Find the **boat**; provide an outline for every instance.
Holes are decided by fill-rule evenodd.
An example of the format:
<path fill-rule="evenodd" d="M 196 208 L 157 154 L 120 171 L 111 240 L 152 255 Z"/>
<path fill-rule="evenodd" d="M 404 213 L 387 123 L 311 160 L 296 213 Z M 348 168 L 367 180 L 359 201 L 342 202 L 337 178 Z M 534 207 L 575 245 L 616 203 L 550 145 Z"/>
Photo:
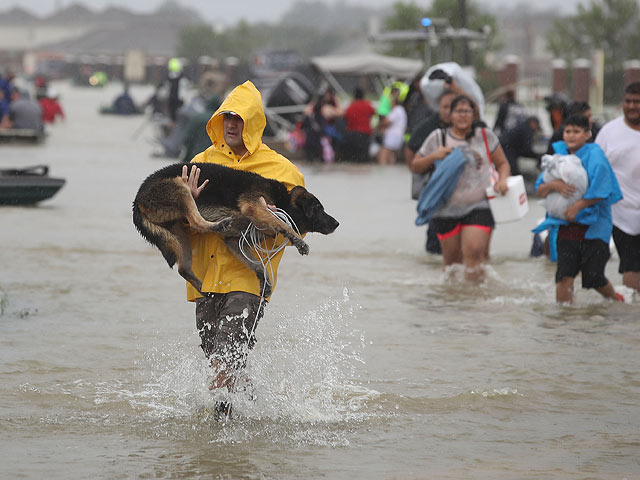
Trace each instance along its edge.
<path fill-rule="evenodd" d="M 45 165 L 37 165 L 35 166 L 17 169 L 0 169 L 0 205 L 31 205 L 50 198 L 57 193 L 67 180 L 63 179 L 48 176 L 49 167 Z"/>
<path fill-rule="evenodd" d="M 0 143 L 15 142 L 35 143 L 39 143 L 43 141 L 45 137 L 44 129 L 37 130 L 33 129 L 16 129 L 12 128 L 8 129 L 2 128 L 4 129 L 0 129 Z"/>

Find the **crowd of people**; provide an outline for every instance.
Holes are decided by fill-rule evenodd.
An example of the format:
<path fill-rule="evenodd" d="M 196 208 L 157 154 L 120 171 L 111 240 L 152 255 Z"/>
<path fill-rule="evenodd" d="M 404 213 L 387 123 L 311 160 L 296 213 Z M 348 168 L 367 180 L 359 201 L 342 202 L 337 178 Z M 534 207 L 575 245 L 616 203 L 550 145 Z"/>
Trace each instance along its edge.
<path fill-rule="evenodd" d="M 593 144 L 591 136 L 592 124 L 583 107 L 562 120 L 562 139 L 552 144 L 555 155 L 576 155 L 589 178 L 584 195 L 567 203 L 562 219 L 549 214 L 538 229 L 555 229 L 554 249 L 557 253 L 556 298 L 560 303 L 572 302 L 574 278 L 582 272 L 582 287 L 594 289 L 606 298 L 616 301 L 624 300 L 604 274 L 609 255 L 609 242 L 612 231 L 619 256 L 624 285 L 640 292 L 640 185 L 637 166 L 640 162 L 640 82 L 629 84 L 624 93 L 623 115 L 603 126 Z M 489 243 L 495 223 L 486 196 L 486 188 L 492 185 L 497 195 L 508 191 L 507 179 L 513 171 L 500 138 L 524 121 L 533 129 L 531 118 L 524 116 L 510 127 L 505 119 L 497 126 L 500 136 L 481 122 L 477 101 L 451 80 L 441 95 L 437 112 L 417 122 L 405 146 L 407 164 L 415 176 L 415 190 L 420 200 L 433 187 L 432 180 L 453 182 L 449 197 L 427 216 L 443 257 L 443 269 L 455 264 L 464 265 L 466 279 L 477 281 L 484 277 L 483 265 L 489 257 Z M 249 351 L 255 343 L 255 329 L 268 299 L 262 298 L 254 275 L 230 256 L 216 234 L 193 234 L 190 238 L 194 251 L 201 252 L 194 259 L 194 272 L 205 281 L 200 292 L 187 285 L 188 299 L 196 303 L 196 324 L 202 340 L 202 348 L 215 371 L 209 388 L 235 390 L 243 387 L 239 378 Z M 250 81 L 233 89 L 206 124 L 212 145 L 194 157 L 192 162 L 212 162 L 277 178 L 291 187 L 304 184 L 304 177 L 291 162 L 262 143 L 261 138 L 266 122 L 259 92 Z M 330 126 L 343 116 L 348 119 L 355 154 L 365 151 L 366 122 L 354 121 L 350 113 L 359 112 L 364 119 L 377 114 L 363 99 L 361 91 L 356 91 L 355 100 L 344 112 L 330 89 L 308 111 L 305 128 L 317 129 L 313 122 L 325 121 Z M 556 193 L 568 198 L 577 188 L 561 179 L 550 180 L 542 172 L 534 187 L 541 199 Z M 199 169 L 195 166 L 183 168 L 182 177 L 196 199 L 206 184 L 199 181 Z M 388 117 L 399 104 L 399 88 L 390 89 Z M 221 400 L 215 411 L 222 417 L 229 417 L 232 405 Z M 316 137 L 317 142 L 308 150 L 318 157 L 323 155 L 322 140 Z M 280 259 L 272 259 L 274 281 Z M 331 137 L 331 127 L 317 136 Z"/>
<path fill-rule="evenodd" d="M 0 77 L 0 130 L 27 130 L 38 136 L 44 132 L 44 124 L 55 122 L 58 117 L 64 120 L 64 114 L 57 95 L 48 85 L 46 79 L 39 77 L 34 78 L 33 90 L 35 94 L 35 100 L 28 88 L 20 88 L 15 84 L 16 74 L 10 70 Z"/>
<path fill-rule="evenodd" d="M 577 190 L 561 178 L 545 183 L 541 165 L 542 152 L 534 150 L 534 140 L 541 131 L 541 119 L 527 113 L 511 88 L 505 91 L 492 130 L 482 121 L 476 98 L 461 88 L 454 78 L 441 71 L 434 77 L 446 79 L 434 112 L 421 94 L 419 85 L 414 81 L 410 86 L 397 82 L 388 87 L 375 108 L 365 98 L 362 89 L 356 88 L 352 102 L 344 109 L 332 89 L 328 88 L 307 109 L 300 128 L 307 160 L 393 163 L 402 156 L 412 174 L 411 196 L 418 201 L 418 224 L 427 223 L 426 252 L 443 255 L 443 269 L 455 264 L 464 264 L 466 279 L 482 279 L 495 223 L 484 190 L 490 186 L 500 195 L 507 191 L 507 177 L 523 173 L 519 163 L 523 157 L 537 159 L 540 175 L 534 185 L 537 196 L 544 198 L 551 194 L 569 197 Z M 545 98 L 553 132 L 548 143 L 547 155 L 577 155 L 586 173 L 589 187 L 580 199 L 567 206 L 560 218 L 549 215 L 534 231 L 549 230 L 546 252 L 553 241 L 551 258 L 558 263 L 556 277 L 557 301 L 572 302 L 574 278 L 582 272 L 582 288 L 592 288 L 611 300 L 623 299 L 603 274 L 609 256 L 609 241 L 612 235 L 620 257 L 620 272 L 625 286 L 640 292 L 640 194 L 636 160 L 640 137 L 637 99 L 640 94 L 639 83 L 628 85 L 624 95 L 624 115 L 602 127 L 593 121 L 590 104 L 580 101 L 571 101 L 560 93 Z"/>
<path fill-rule="evenodd" d="M 619 269 L 624 285 L 636 292 L 640 291 L 640 180 L 637 167 L 640 163 L 640 81 L 626 86 L 623 102 L 623 115 L 599 128 L 592 120 L 590 106 L 584 102 L 566 103 L 560 121 L 550 141 L 548 165 L 572 155 L 577 157 L 577 165 L 585 174 L 585 190 L 574 197 L 578 187 L 565 177 L 549 177 L 544 168 L 535 184 L 536 195 L 542 199 L 555 194 L 566 203 L 559 212 L 549 210 L 543 222 L 534 229 L 537 234 L 548 229 L 549 257 L 556 262 L 556 301 L 569 304 L 574 298 L 574 279 L 581 272 L 583 289 L 593 289 L 609 300 L 624 301 L 623 295 L 615 290 L 605 275 L 605 268 L 610 256 L 610 240 L 612 236 L 620 258 Z M 517 106 L 513 97 L 507 98 L 494 126 L 500 133 L 499 137 L 480 122 L 475 125 L 471 118 L 478 113 L 472 98 L 445 90 L 440 98 L 439 113 L 431 121 L 431 131 L 423 141 L 424 132 L 413 131 L 421 136 L 405 145 L 407 162 L 414 175 L 414 198 L 418 196 L 419 223 L 429 222 L 428 231 L 436 234 L 427 240 L 427 250 L 433 253 L 442 252 L 444 269 L 454 263 L 464 264 L 466 279 L 482 279 L 482 271 L 477 268 L 488 260 L 488 246 L 494 222 L 482 188 L 493 184 L 495 192 L 504 193 L 507 189 L 504 179 L 518 171 L 517 159 L 521 156 L 539 157 L 531 148 L 532 136 L 541 127 L 538 118 L 527 116 L 521 108 L 515 108 L 518 119 L 509 125 L 510 108 Z M 441 205 L 432 203 L 433 192 L 440 192 L 445 181 L 454 186 Z M 456 162 L 453 152 L 456 147 L 469 159 Z M 557 114 L 555 101 L 548 110 L 551 116 Z M 491 164 L 494 176 L 492 181 L 486 171 Z M 433 175 L 434 164 L 439 175 Z"/>
<path fill-rule="evenodd" d="M 334 90 L 330 87 L 323 90 L 315 101 L 311 102 L 304 111 L 303 119 L 292 133 L 292 143 L 304 151 L 306 159 L 311 162 L 328 162 L 339 161 L 361 163 L 376 161 L 381 164 L 392 164 L 402 157 L 402 149 L 409 131 L 416 120 L 432 113 L 419 88 L 414 83 L 410 86 L 402 82 L 395 82 L 384 90 L 375 109 L 371 101 L 367 100 L 361 86 L 354 89 L 352 102 L 344 109 Z"/>

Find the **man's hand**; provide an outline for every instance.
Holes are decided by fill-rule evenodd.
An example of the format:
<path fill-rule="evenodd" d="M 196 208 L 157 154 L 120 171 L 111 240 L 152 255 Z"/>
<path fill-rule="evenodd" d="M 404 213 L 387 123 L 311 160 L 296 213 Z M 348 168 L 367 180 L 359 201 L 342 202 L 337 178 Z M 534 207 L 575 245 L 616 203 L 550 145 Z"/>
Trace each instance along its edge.
<path fill-rule="evenodd" d="M 198 186 L 199 179 L 200 173 L 200 169 L 196 165 L 192 165 L 190 173 L 187 165 L 183 165 L 181 178 L 189 187 L 194 200 L 197 199 L 201 192 L 209 182 L 209 179 L 205 179 L 202 185 Z"/>

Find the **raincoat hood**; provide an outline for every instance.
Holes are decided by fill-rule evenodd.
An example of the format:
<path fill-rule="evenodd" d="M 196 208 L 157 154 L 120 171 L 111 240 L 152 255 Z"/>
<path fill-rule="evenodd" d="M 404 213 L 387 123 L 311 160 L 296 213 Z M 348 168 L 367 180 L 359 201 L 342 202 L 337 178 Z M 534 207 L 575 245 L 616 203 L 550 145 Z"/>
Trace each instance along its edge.
<path fill-rule="evenodd" d="M 223 117 L 225 112 L 232 112 L 241 117 L 244 123 L 244 127 L 242 135 L 244 143 L 249 155 L 257 151 L 262 143 L 262 136 L 266 123 L 266 119 L 263 108 L 261 94 L 251 81 L 247 81 L 232 90 L 220 106 L 212 116 L 207 124 L 207 132 L 215 149 L 223 149 L 225 142 L 223 132 Z"/>

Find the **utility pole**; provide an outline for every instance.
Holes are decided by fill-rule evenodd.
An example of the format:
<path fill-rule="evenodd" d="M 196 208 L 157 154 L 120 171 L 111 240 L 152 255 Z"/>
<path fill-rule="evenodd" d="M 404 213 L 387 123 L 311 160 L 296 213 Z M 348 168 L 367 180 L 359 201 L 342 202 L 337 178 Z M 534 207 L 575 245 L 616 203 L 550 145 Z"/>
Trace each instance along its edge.
<path fill-rule="evenodd" d="M 467 20 L 467 4 L 466 0 L 458 0 L 458 7 L 460 16 L 461 24 L 461 29 L 468 29 Z M 471 62 L 471 58 L 469 44 L 468 40 L 464 39 L 462 46 L 463 60 L 464 64 L 468 66 Z"/>

